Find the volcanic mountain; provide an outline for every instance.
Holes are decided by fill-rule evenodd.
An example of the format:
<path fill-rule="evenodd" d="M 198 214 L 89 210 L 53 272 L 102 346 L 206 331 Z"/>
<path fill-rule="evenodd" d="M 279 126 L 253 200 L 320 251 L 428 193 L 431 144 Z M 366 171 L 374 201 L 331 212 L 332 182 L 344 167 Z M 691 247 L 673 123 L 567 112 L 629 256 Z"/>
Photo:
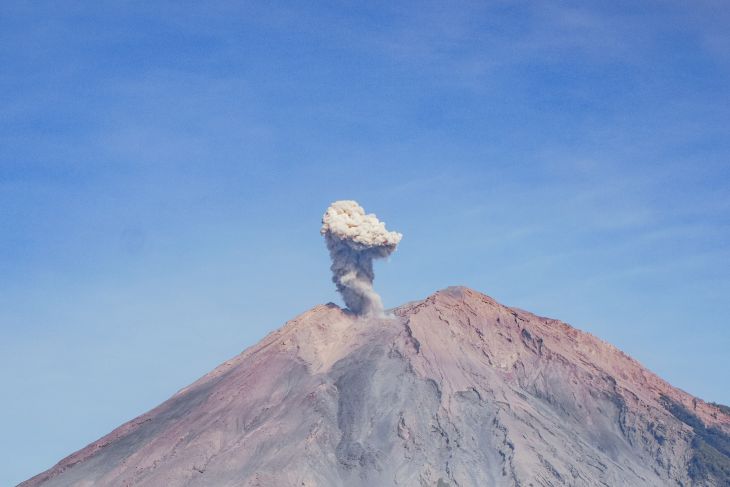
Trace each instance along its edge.
<path fill-rule="evenodd" d="M 611 345 L 558 321 L 501 305 L 489 297 L 463 287 L 453 287 L 394 309 L 388 318 L 362 318 L 333 304 L 316 306 L 181 391 L 155 409 L 131 421 L 21 485 L 25 486 L 390 486 L 730 486 L 730 416 L 723 407 L 710 404 L 673 387 Z"/>

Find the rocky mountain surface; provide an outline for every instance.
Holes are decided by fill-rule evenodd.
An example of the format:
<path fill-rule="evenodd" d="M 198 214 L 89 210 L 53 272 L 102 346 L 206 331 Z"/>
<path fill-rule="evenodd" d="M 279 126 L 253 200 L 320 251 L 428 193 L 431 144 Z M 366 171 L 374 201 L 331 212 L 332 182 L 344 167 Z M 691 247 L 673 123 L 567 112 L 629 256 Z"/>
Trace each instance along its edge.
<path fill-rule="evenodd" d="M 424 300 L 397 307 L 390 318 L 361 318 L 332 304 L 315 307 L 181 391 L 160 406 L 122 426 L 20 486 L 368 486 L 730 486 L 730 414 L 673 387 L 611 345 L 559 321 L 504 306 L 484 295 L 460 286 L 441 291 Z"/>

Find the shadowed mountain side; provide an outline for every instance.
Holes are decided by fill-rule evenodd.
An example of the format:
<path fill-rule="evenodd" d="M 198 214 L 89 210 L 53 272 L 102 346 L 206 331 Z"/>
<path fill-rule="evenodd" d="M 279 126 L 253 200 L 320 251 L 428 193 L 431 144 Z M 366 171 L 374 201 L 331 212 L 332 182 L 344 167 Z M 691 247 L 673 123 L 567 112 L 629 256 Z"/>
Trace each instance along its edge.
<path fill-rule="evenodd" d="M 361 318 L 331 304 L 314 307 L 149 412 L 67 458 L 49 470 L 20 485 L 30 487 L 111 485 L 118 486 L 257 486 L 422 485 L 426 486 L 605 485 L 727 485 L 730 415 L 668 384 L 614 347 L 561 322 L 500 305 L 487 296 L 459 286 L 439 292 L 426 299 L 396 308 L 391 318 Z"/>

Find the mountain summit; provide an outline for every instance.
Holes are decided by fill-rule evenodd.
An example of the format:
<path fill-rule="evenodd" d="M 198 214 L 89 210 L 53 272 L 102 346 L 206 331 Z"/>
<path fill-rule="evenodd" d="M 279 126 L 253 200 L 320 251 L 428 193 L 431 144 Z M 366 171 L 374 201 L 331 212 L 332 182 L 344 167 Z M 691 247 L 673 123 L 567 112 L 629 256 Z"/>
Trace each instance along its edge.
<path fill-rule="evenodd" d="M 359 317 L 333 304 L 316 306 L 181 391 L 162 404 L 59 462 L 56 466 L 21 484 L 25 487 L 86 486 L 429 486 L 730 486 L 730 414 L 673 387 L 611 345 L 558 321 L 501 305 L 489 297 L 463 287 L 451 287 L 393 310 L 392 318 Z"/>

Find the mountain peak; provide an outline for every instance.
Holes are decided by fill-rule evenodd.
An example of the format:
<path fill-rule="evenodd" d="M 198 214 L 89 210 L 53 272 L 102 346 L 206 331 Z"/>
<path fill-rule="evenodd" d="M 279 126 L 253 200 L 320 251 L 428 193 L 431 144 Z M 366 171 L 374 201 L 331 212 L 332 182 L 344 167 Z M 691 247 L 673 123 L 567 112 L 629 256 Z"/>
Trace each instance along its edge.
<path fill-rule="evenodd" d="M 310 309 L 146 414 L 121 427 L 22 485 L 29 486 L 114 485 L 296 485 L 300 486 L 357 485 L 721 485 L 730 478 L 730 417 L 718 408 L 673 387 L 611 345 L 559 321 L 502 305 L 486 295 L 457 285 L 393 309 L 389 317 L 361 317 L 330 303 Z"/>

